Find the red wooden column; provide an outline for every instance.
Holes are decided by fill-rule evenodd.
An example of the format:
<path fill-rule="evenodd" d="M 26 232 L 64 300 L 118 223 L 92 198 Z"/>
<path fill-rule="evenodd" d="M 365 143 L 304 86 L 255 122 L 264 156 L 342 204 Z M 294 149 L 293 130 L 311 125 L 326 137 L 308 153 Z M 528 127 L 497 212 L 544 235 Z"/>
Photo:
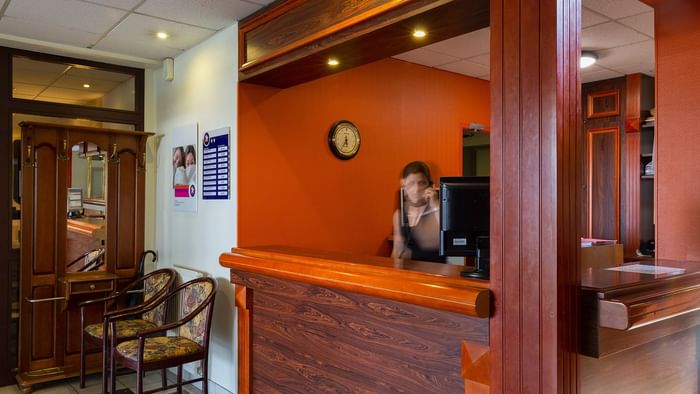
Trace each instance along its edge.
<path fill-rule="evenodd" d="M 492 239 L 491 286 L 495 300 L 495 310 L 490 329 L 492 393 L 573 393 L 579 391 L 577 354 L 579 259 L 581 192 L 582 141 L 580 125 L 580 76 L 578 65 L 580 50 L 580 0 L 491 0 L 491 49 L 492 129 L 491 152 L 492 200 L 491 213 Z"/>

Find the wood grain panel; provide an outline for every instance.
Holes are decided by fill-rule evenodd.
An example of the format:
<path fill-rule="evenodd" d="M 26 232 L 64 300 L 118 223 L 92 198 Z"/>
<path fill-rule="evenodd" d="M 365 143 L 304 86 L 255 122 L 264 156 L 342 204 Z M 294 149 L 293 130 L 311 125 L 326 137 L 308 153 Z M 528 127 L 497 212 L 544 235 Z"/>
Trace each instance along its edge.
<path fill-rule="evenodd" d="M 235 286 L 235 304 L 237 309 L 238 331 L 237 342 L 238 364 L 238 392 L 243 393 L 249 393 L 251 385 L 250 376 L 251 378 L 252 356 L 251 345 L 252 321 L 253 291 L 245 286 L 239 284 Z M 233 282 L 233 273 L 230 280 Z"/>
<path fill-rule="evenodd" d="M 491 248 L 492 254 L 490 287 L 494 294 L 494 315 L 490 321 L 491 391 L 501 393 L 538 392 L 578 392 L 578 364 L 576 350 L 578 323 L 578 297 L 577 292 L 579 271 L 578 242 L 580 234 L 580 171 L 582 164 L 582 138 L 580 128 L 580 77 L 578 67 L 580 52 L 580 2 L 576 0 L 559 1 L 549 0 L 493 0 L 491 4 L 491 109 Z"/>
<path fill-rule="evenodd" d="M 620 115 L 620 91 L 616 89 L 612 90 L 589 92 L 587 98 L 587 118 L 599 118 L 603 117 L 616 116 Z"/>
<path fill-rule="evenodd" d="M 46 144 L 39 144 L 34 147 L 34 154 L 36 166 L 34 170 L 34 187 L 38 198 L 34 200 L 34 216 L 40 218 L 57 218 L 58 214 L 57 209 L 59 205 L 65 207 L 65 202 L 56 201 L 55 197 L 58 191 L 58 177 L 57 147 Z M 53 225 L 39 225 L 34 228 L 34 249 L 33 274 L 37 275 L 55 273 L 57 261 L 57 256 L 55 246 L 58 241 L 57 224 Z"/>
<path fill-rule="evenodd" d="M 45 332 L 51 333 L 55 324 L 54 314 L 55 308 L 54 302 L 45 302 L 35 304 L 30 307 L 32 316 L 31 325 L 32 338 L 31 347 L 31 358 L 32 364 L 47 359 L 52 359 L 55 355 L 55 350 L 54 335 L 41 335 Z M 41 299 L 54 297 L 54 293 L 55 287 L 50 285 L 33 287 L 31 295 L 33 299 Z"/>
<path fill-rule="evenodd" d="M 117 216 L 117 233 L 119 237 L 115 246 L 118 254 L 116 264 L 116 269 L 132 269 L 135 264 L 136 258 L 134 249 L 136 236 L 135 232 L 136 226 L 136 193 L 134 193 L 136 187 L 137 159 L 137 152 L 130 150 L 125 150 L 118 153 L 119 160 L 117 174 L 117 188 L 118 192 L 114 194 L 116 201 L 118 211 Z"/>
<path fill-rule="evenodd" d="M 312 285 L 277 279 L 232 269 L 232 282 L 254 289 L 252 320 L 255 328 L 250 339 L 252 353 L 251 392 L 283 392 L 287 393 L 344 392 L 383 392 L 460 393 L 464 392 L 464 381 L 461 375 L 461 341 L 465 340 L 484 344 L 488 343 L 488 321 L 463 315 Z"/>
<path fill-rule="evenodd" d="M 332 33 L 357 22 L 397 6 L 401 5 L 402 1 L 388 0 L 368 0 L 353 2 L 330 2 L 325 0 L 293 1 L 291 6 L 287 6 L 284 13 L 275 13 L 276 18 L 270 18 L 265 14 L 260 14 L 259 19 L 264 19 L 265 23 L 259 24 L 255 18 L 241 23 L 240 33 L 243 37 L 244 55 L 241 59 L 241 65 L 268 56 L 277 52 L 287 52 L 308 42 Z"/>
<path fill-rule="evenodd" d="M 611 239 L 619 240 L 619 174 L 620 170 L 619 147 L 619 128 L 588 129 L 587 187 L 588 193 L 588 231 L 587 236 L 593 238 Z"/>

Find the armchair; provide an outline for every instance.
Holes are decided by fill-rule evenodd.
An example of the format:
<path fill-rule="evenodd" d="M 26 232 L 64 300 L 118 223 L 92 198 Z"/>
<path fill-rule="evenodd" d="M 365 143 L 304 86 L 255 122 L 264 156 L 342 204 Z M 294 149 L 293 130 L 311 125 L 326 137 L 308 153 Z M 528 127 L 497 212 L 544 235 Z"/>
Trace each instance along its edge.
<path fill-rule="evenodd" d="M 143 394 L 143 376 L 146 371 L 173 367 L 177 367 L 177 384 L 165 386 L 148 393 L 177 387 L 177 392 L 181 392 L 182 385 L 202 381 L 202 393 L 208 393 L 208 352 L 211 322 L 213 307 L 217 285 L 215 279 L 204 277 L 186 282 L 179 286 L 162 302 L 166 303 L 175 296 L 180 298 L 180 320 L 172 323 L 138 332 L 133 339 L 118 343 L 112 340 L 112 360 L 136 372 L 136 393 Z M 182 382 L 182 365 L 198 360 L 202 361 L 202 377 Z M 119 319 L 127 318 L 134 313 L 130 312 L 113 316 L 110 325 L 111 334 L 115 332 Z M 167 336 L 167 331 L 177 329 L 177 335 Z M 111 381 L 114 388 L 114 374 L 115 368 L 113 364 Z"/>
<path fill-rule="evenodd" d="M 80 352 L 80 387 L 85 388 L 85 361 L 87 350 L 86 343 L 90 342 L 101 345 L 103 354 L 102 361 L 103 383 L 103 393 L 107 392 L 107 381 L 109 353 L 110 349 L 109 340 L 120 341 L 134 338 L 138 332 L 150 328 L 156 327 L 164 323 L 167 313 L 167 303 L 160 303 L 174 286 L 177 274 L 174 270 L 165 268 L 157 270 L 137 279 L 121 290 L 102 298 L 85 301 L 79 304 L 81 321 Z M 99 303 L 104 304 L 104 322 L 86 325 L 85 318 L 85 309 Z M 125 300 L 133 289 L 139 289 L 143 287 L 143 304 L 115 310 L 120 299 Z M 132 313 L 135 318 L 130 320 L 121 320 L 112 328 L 112 336 L 109 331 L 109 323 L 112 316 L 125 313 Z M 163 381 L 165 385 L 165 375 L 163 371 Z M 143 309 L 148 307 L 152 307 L 145 311 Z"/>

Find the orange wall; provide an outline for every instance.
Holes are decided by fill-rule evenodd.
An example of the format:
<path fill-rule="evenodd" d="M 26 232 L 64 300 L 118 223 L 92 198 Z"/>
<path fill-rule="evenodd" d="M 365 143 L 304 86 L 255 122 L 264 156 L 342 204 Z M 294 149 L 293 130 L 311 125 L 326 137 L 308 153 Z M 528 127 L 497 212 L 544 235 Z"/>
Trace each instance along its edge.
<path fill-rule="evenodd" d="M 662 258 L 700 260 L 700 126 L 700 40 L 700 4 L 695 0 L 657 2 L 661 5 L 655 8 L 657 70 L 656 74 L 657 88 L 657 164 L 656 185 L 657 201 L 657 255 Z"/>
<path fill-rule="evenodd" d="M 391 233 L 391 217 L 397 203 L 400 171 L 411 160 L 424 160 L 430 164 L 436 181 L 440 175 L 461 175 L 461 127 L 471 122 L 489 123 L 489 82 L 392 59 L 386 59 L 284 90 L 239 83 L 238 166 L 238 245 L 243 246 L 277 244 L 369 255 L 388 255 L 390 251 L 386 239 Z M 328 130 L 334 122 L 343 119 L 351 120 L 361 131 L 361 147 L 356 157 L 348 161 L 337 160 L 330 152 L 327 143 Z"/>

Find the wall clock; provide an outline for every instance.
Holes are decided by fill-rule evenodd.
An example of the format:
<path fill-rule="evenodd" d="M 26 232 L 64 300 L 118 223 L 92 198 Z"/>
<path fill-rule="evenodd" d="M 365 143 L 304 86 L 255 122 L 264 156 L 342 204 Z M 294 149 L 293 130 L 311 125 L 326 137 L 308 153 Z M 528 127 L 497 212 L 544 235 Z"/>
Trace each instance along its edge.
<path fill-rule="evenodd" d="M 360 146 L 360 134 L 358 128 L 351 122 L 344 119 L 333 124 L 328 135 L 328 143 L 332 153 L 338 158 L 342 160 L 348 160 L 354 157 L 358 153 Z"/>

